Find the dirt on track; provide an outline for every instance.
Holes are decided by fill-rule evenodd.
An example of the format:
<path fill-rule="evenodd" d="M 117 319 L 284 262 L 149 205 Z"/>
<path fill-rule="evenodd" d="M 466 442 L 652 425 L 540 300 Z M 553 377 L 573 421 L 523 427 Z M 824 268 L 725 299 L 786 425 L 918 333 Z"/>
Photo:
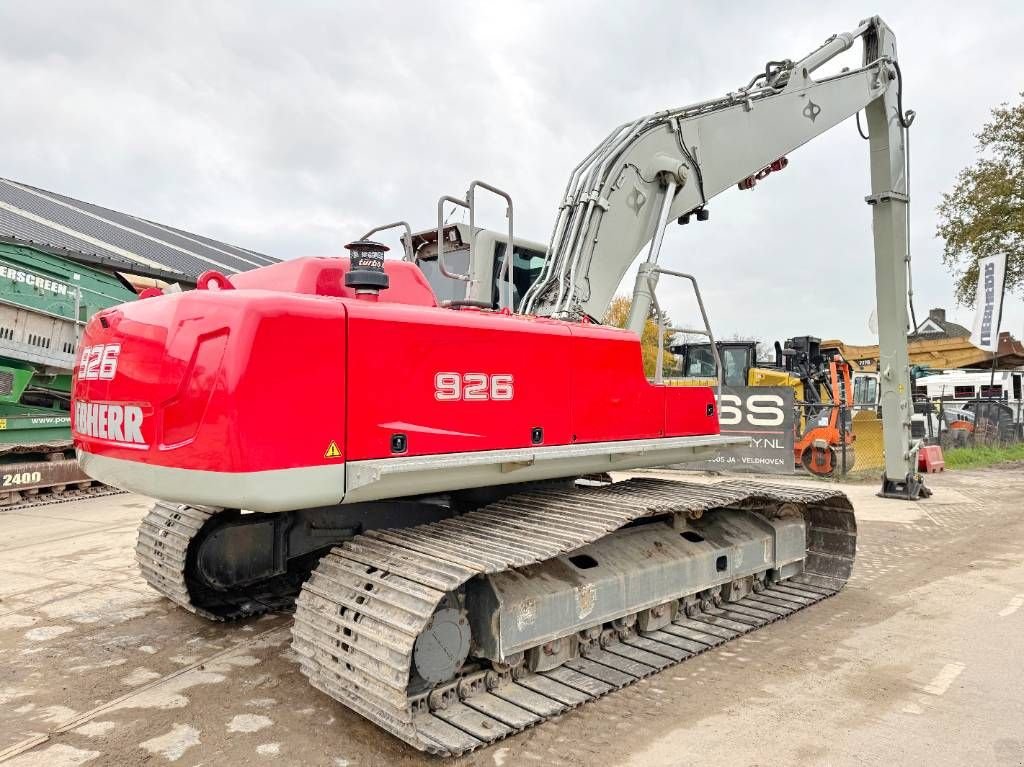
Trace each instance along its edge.
<path fill-rule="evenodd" d="M 445 763 L 455 765 L 566 764 L 570 765 L 789 764 L 1023 764 L 1024 755 L 1024 665 L 1017 661 L 1024 621 L 1024 467 L 1001 468 L 940 474 L 930 479 L 937 493 L 929 501 L 912 504 L 876 499 L 873 486 L 850 485 L 859 524 L 858 562 L 847 590 L 823 603 L 480 752 Z M 135 571 L 132 552 L 137 524 L 149 505 L 141 496 L 121 495 L 0 514 L 0 765 L 319 765 L 436 764 L 306 685 L 290 649 L 290 616 L 272 616 L 228 626 L 206 623 L 152 594 Z"/>

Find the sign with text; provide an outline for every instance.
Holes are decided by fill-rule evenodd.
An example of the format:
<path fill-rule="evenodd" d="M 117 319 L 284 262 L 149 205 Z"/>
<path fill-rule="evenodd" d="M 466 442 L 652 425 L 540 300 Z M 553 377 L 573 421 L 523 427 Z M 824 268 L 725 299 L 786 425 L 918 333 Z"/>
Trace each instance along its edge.
<path fill-rule="evenodd" d="M 981 349 L 992 352 L 997 351 L 998 345 L 1005 271 L 1005 255 L 1001 254 L 978 259 L 979 273 L 976 292 L 976 313 L 973 330 L 970 339 L 972 344 Z"/>
<path fill-rule="evenodd" d="M 723 448 L 713 457 L 702 461 L 684 464 L 686 468 L 790 474 L 794 472 L 794 391 L 788 387 L 733 387 L 723 386 L 718 404 L 721 434 L 748 437 L 748 444 Z"/>

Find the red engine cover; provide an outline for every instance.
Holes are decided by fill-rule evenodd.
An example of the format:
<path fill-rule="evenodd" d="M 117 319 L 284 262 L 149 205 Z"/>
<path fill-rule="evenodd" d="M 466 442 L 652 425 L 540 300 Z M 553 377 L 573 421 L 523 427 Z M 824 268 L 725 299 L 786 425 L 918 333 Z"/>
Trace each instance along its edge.
<path fill-rule="evenodd" d="M 438 308 L 428 284 L 412 263 L 386 262 L 392 286 L 375 300 L 360 300 L 340 285 L 348 263 L 341 259 L 299 259 L 232 277 L 234 290 L 201 290 L 149 298 L 100 312 L 86 327 L 75 372 L 73 427 L 79 454 L 200 472 L 247 474 L 379 459 L 523 448 L 536 444 L 538 428 L 544 446 L 719 433 L 712 391 L 705 387 L 654 387 L 644 378 L 637 335 L 608 327 L 488 312 Z"/>

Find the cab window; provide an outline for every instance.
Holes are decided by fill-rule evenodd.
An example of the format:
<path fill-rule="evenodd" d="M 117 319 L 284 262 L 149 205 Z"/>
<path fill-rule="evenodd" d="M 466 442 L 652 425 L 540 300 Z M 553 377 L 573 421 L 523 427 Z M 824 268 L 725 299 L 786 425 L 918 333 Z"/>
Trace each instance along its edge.
<path fill-rule="evenodd" d="M 726 386 L 747 386 L 747 379 L 748 349 L 744 347 L 737 347 L 731 348 L 727 347 L 721 350 L 722 363 L 724 370 L 723 381 Z"/>
<path fill-rule="evenodd" d="M 877 402 L 877 393 L 878 381 L 873 377 L 860 376 L 855 378 L 854 383 L 854 406 L 874 406 Z"/>
<path fill-rule="evenodd" d="M 687 366 L 684 375 L 688 377 L 713 377 L 715 374 L 715 364 L 712 352 L 709 347 L 697 347 L 689 349 Z"/>
<path fill-rule="evenodd" d="M 467 282 L 460 280 L 453 279 L 442 274 L 438 265 L 438 261 L 436 257 L 419 259 L 417 263 L 432 288 L 439 303 L 444 301 L 461 300 L 465 299 Z M 469 249 L 465 247 L 455 250 L 445 250 L 444 256 L 446 269 L 451 273 L 465 274 L 469 267 Z"/>
<path fill-rule="evenodd" d="M 539 276 L 545 261 L 545 252 L 514 246 L 513 251 L 513 302 L 513 310 L 517 312 L 522 298 Z M 496 242 L 495 249 L 492 300 L 495 307 L 500 305 L 500 297 L 505 289 L 505 280 L 501 279 L 506 249 L 506 242 Z"/>

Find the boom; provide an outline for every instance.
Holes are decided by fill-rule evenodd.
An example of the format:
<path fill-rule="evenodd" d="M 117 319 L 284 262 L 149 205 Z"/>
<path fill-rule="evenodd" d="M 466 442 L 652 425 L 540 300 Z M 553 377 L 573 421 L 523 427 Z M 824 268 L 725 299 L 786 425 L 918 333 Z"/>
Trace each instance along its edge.
<path fill-rule="evenodd" d="M 878 16 L 863 21 L 853 31 L 836 35 L 801 60 L 771 62 L 744 87 L 721 98 L 649 115 L 618 127 L 572 171 L 552 234 L 544 270 L 524 299 L 523 312 L 572 319 L 602 317 L 619 282 L 640 251 L 649 244 L 648 256 L 638 269 L 628 327 L 639 333 L 650 313 L 660 270 L 657 264 L 666 225 L 670 220 L 691 215 L 705 220 L 708 200 L 735 184 L 748 189 L 760 177 L 785 166 L 784 155 L 865 109 L 870 137 L 871 195 L 866 198 L 873 210 L 877 313 L 879 318 L 881 387 L 886 464 L 883 494 L 914 498 L 922 491 L 913 466 L 917 451 L 910 438 L 910 381 L 906 346 L 907 314 L 907 187 L 904 131 L 914 116 L 901 111 L 902 82 L 893 34 Z M 817 69 L 854 45 L 859 38 L 863 41 L 863 66 L 815 81 L 812 76 Z"/>

